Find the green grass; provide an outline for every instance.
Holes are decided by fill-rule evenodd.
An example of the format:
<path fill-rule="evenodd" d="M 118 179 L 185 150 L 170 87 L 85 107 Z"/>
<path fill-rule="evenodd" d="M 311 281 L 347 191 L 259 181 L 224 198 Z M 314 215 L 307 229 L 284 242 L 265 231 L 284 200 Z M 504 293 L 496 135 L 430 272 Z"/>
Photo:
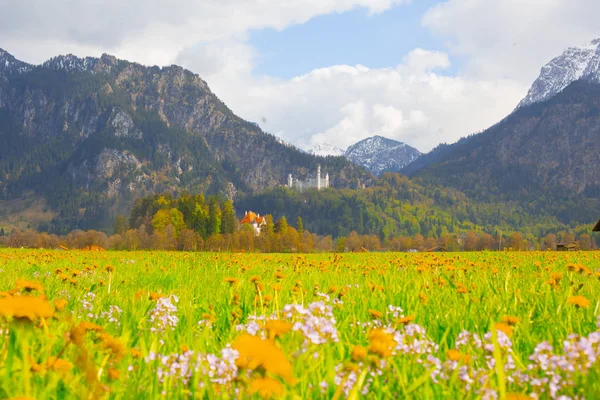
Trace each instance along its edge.
<path fill-rule="evenodd" d="M 140 252 L 111 252 L 97 253 L 19 250 L 1 250 L 0 255 L 0 291 L 10 291 L 20 278 L 40 282 L 49 301 L 66 298 L 70 303 L 52 319 L 32 321 L 0 317 L 0 399 L 24 396 L 35 398 L 177 398 L 248 397 L 253 378 L 271 376 L 283 384 L 287 398 L 407 398 L 482 398 L 488 390 L 497 393 L 547 394 L 547 384 L 537 387 L 529 383 L 511 381 L 516 371 L 524 371 L 537 344 L 547 340 L 561 357 L 563 343 L 572 332 L 586 337 L 597 330 L 600 301 L 600 253 L 541 253 L 353 254 L 277 255 Z M 144 360 L 152 351 L 164 355 L 184 353 L 183 346 L 195 352 L 216 354 L 244 333 L 235 329 L 237 324 L 246 324 L 250 315 L 285 318 L 281 311 L 286 304 L 307 304 L 324 300 L 317 293 L 329 294 L 339 340 L 310 345 L 300 331 L 292 331 L 275 340 L 293 366 L 293 381 L 287 381 L 267 368 L 241 372 L 236 380 L 225 385 L 212 384 L 208 375 L 198 371 L 186 384 L 174 376 L 159 380 L 157 372 L 160 362 Z M 432 380 L 433 365 L 425 361 L 427 356 L 399 350 L 382 360 L 372 352 L 359 363 L 352 360 L 351 351 L 356 344 L 368 348 L 370 327 L 356 324 L 374 323 L 370 310 L 381 312 L 380 324 L 392 326 L 401 335 L 406 331 L 387 310 L 389 305 L 402 307 L 404 316 L 414 316 L 414 323 L 426 329 L 426 339 L 437 346 L 430 354 L 445 364 L 448 350 L 455 348 L 457 335 L 466 330 L 482 337 L 507 315 L 520 318 L 511 337 L 512 361 L 496 339 L 490 339 L 494 351 L 486 352 L 473 346 L 460 347 L 461 354 L 469 356 L 464 368 L 482 379 L 466 386 L 457 368 L 445 367 L 446 376 Z M 600 395 L 599 365 L 582 356 L 569 362 L 581 371 L 567 376 L 570 381 L 558 394 L 596 398 Z M 149 293 L 178 296 L 176 329 L 157 334 L 151 331 L 150 315 L 157 303 L 148 299 Z M 89 332 L 81 346 L 70 342 L 68 334 L 79 321 L 95 322 L 127 349 L 120 358 L 103 349 L 101 337 Z M 95 294 L 91 313 L 97 315 L 116 305 L 122 310 L 118 325 L 105 318 L 88 317 L 82 302 L 89 291 Z M 66 371 L 35 371 L 35 364 L 46 365 L 48 358 L 58 356 L 74 365 Z M 336 384 L 336 374 L 346 383 L 342 370 L 354 370 L 358 383 L 343 391 Z M 586 297 L 592 304 L 579 308 L 567 302 L 574 295 Z M 212 314 L 214 322 L 206 328 L 197 323 Z M 259 296 L 251 277 L 258 276 L 263 287 Z M 555 287 L 548 283 L 553 273 L 563 274 Z M 536 370 L 529 373 L 530 377 L 543 378 L 550 375 Z M 586 266 L 580 273 L 566 268 L 568 264 Z M 109 379 L 108 369 L 119 370 L 119 379 Z M 128 349 L 140 350 L 143 357 L 134 359 Z M 93 369 L 96 378 L 86 377 L 85 369 Z M 87 363 L 81 360 L 84 351 L 90 356 Z M 597 345 L 592 343 L 592 351 L 600 355 Z M 236 278 L 236 283 L 226 283 L 226 278 Z M 284 278 L 275 278 L 278 270 Z M 489 368 L 490 359 L 497 365 Z"/>

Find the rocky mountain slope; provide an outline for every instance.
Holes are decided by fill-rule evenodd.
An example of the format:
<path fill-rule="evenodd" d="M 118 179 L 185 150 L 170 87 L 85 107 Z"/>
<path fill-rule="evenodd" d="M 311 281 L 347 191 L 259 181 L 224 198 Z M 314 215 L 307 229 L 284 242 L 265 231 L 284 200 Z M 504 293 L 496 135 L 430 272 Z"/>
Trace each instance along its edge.
<path fill-rule="evenodd" d="M 503 121 L 482 133 L 468 137 L 452 145 L 441 146 L 402 172 L 415 175 L 432 184 L 440 184 L 457 188 L 476 199 L 496 199 L 501 198 L 529 202 L 540 207 L 559 207 L 563 220 L 578 220 L 583 222 L 600 212 L 600 84 L 581 80 L 573 83 L 555 96 L 544 102 L 521 107 Z"/>
<path fill-rule="evenodd" d="M 395 172 L 399 171 L 404 167 L 418 159 L 422 153 L 416 149 L 404 143 L 379 136 L 374 136 L 360 141 L 347 149 L 344 156 L 356 164 L 362 166 L 376 175 L 380 175 L 384 172 Z"/>
<path fill-rule="evenodd" d="M 561 91 L 576 80 L 582 79 L 594 82 L 600 82 L 600 39 L 597 39 L 586 45 L 568 48 L 564 53 L 551 61 L 543 67 L 539 76 L 533 84 L 527 95 L 520 103 L 518 107 L 521 107 L 549 99 Z"/>
<path fill-rule="evenodd" d="M 77 227 L 88 228 L 107 224 L 117 211 L 127 211 L 136 196 L 158 191 L 222 192 L 230 195 L 238 191 L 251 192 L 284 183 L 288 172 L 301 177 L 314 171 L 319 163 L 330 175 L 334 187 L 357 187 L 369 183 L 370 174 L 343 159 L 326 159 L 315 157 L 280 143 L 274 136 L 265 133 L 257 126 L 238 117 L 214 94 L 200 77 L 177 66 L 148 67 L 104 55 L 100 58 L 80 58 L 70 55 L 56 57 L 38 66 L 22 62 L 0 49 L 0 196 L 7 201 L 32 192 L 47 199 L 48 206 L 59 214 L 50 228 L 61 230 Z"/>
<path fill-rule="evenodd" d="M 326 143 L 321 143 L 313 146 L 306 151 L 307 153 L 312 155 L 324 157 L 331 156 L 339 157 L 344 156 L 345 151 L 333 145 Z"/>

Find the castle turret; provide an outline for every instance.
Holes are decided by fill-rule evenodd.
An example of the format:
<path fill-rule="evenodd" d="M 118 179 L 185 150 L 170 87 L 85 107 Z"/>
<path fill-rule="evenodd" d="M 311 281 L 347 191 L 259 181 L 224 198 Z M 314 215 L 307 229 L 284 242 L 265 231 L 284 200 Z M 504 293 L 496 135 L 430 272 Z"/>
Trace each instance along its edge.
<path fill-rule="evenodd" d="M 329 174 L 327 173 L 325 177 L 325 188 L 329 188 Z"/>
<path fill-rule="evenodd" d="M 293 186 L 293 181 L 292 174 L 289 174 L 288 177 L 288 188 L 290 188 L 290 190 Z"/>
<path fill-rule="evenodd" d="M 317 172 L 317 189 L 320 190 L 321 190 L 321 167 L 322 166 L 318 165 Z"/>

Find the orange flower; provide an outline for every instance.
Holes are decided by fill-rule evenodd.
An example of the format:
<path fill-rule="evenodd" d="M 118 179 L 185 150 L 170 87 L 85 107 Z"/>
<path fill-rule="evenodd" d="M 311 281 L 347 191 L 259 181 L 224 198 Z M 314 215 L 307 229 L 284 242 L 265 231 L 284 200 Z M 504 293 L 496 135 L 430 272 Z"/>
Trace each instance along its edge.
<path fill-rule="evenodd" d="M 285 278 L 285 275 L 280 271 L 278 271 L 274 274 L 275 278 L 280 280 Z"/>
<path fill-rule="evenodd" d="M 507 316 L 509 315 L 502 317 L 502 322 L 512 326 L 516 325 L 521 320 L 517 317 L 513 316 Z"/>
<path fill-rule="evenodd" d="M 132 356 L 132 358 L 137 359 L 142 357 L 142 354 L 140 350 L 136 349 L 130 349 L 130 352 Z"/>
<path fill-rule="evenodd" d="M 165 297 L 165 295 L 157 293 L 151 292 L 149 294 L 149 299 L 152 301 L 156 301 L 161 298 Z"/>
<path fill-rule="evenodd" d="M 460 361 L 464 363 L 467 363 L 471 361 L 471 357 L 468 355 L 463 354 L 457 350 L 453 349 L 449 349 L 447 353 L 447 358 L 452 361 Z"/>
<path fill-rule="evenodd" d="M 570 297 L 567 301 L 567 303 L 571 304 L 579 308 L 581 307 L 585 308 L 589 308 L 591 304 L 590 300 L 589 300 L 583 296 L 579 295 L 578 296 L 574 296 Z"/>
<path fill-rule="evenodd" d="M 513 333 L 513 327 L 505 323 L 496 323 L 495 326 L 496 330 L 505 333 L 508 337 L 512 337 Z"/>
<path fill-rule="evenodd" d="M 292 329 L 293 325 L 291 323 L 279 320 L 270 320 L 266 323 L 265 327 L 269 334 L 269 339 L 273 339 L 276 337 L 281 336 L 288 332 Z"/>
<path fill-rule="evenodd" d="M 46 362 L 48 369 L 51 369 L 57 372 L 61 372 L 62 373 L 67 372 L 73 369 L 73 364 L 66 360 L 54 357 L 50 357 Z"/>
<path fill-rule="evenodd" d="M 60 311 L 64 309 L 68 304 L 68 301 L 64 299 L 56 299 L 54 302 L 55 309 L 58 311 Z"/>
<path fill-rule="evenodd" d="M 370 330 L 369 336 L 370 344 L 369 348 L 369 352 L 373 353 L 381 357 L 387 357 L 392 355 L 397 344 L 396 340 L 394 339 L 393 335 L 380 328 Z"/>
<path fill-rule="evenodd" d="M 37 291 L 40 293 L 43 293 L 44 289 L 42 285 L 38 282 L 30 281 L 23 279 L 18 279 L 16 283 L 16 289 L 20 290 L 22 289 L 26 291 L 26 292 Z"/>
<path fill-rule="evenodd" d="M 108 374 L 109 379 L 114 380 L 119 380 L 120 376 L 120 371 L 114 368 L 109 368 L 107 372 Z"/>
<path fill-rule="evenodd" d="M 224 282 L 231 284 L 229 285 L 233 285 L 237 283 L 238 283 L 239 280 L 235 278 L 231 277 L 228 277 L 224 279 Z"/>
<path fill-rule="evenodd" d="M 362 360 L 363 359 L 367 356 L 367 349 L 361 346 L 354 346 L 352 350 L 352 359 L 357 362 Z"/>
<path fill-rule="evenodd" d="M 236 360 L 236 364 L 238 368 L 254 370 L 261 367 L 268 373 L 282 377 L 288 381 L 292 381 L 292 366 L 281 349 L 279 349 L 273 341 L 269 339 L 263 339 L 248 334 L 244 334 L 235 339 L 231 347 L 239 352 L 239 356 Z"/>
<path fill-rule="evenodd" d="M 125 356 L 126 349 L 122 342 L 115 338 L 111 335 L 107 333 L 103 333 L 100 335 L 101 345 L 101 349 L 108 350 L 110 351 L 111 355 L 116 362 L 118 362 Z"/>
<path fill-rule="evenodd" d="M 369 312 L 370 316 L 375 319 L 378 319 L 382 317 L 383 315 L 382 313 L 376 310 L 370 309 Z"/>
<path fill-rule="evenodd" d="M 256 378 L 250 381 L 249 388 L 249 394 L 257 394 L 264 399 L 269 399 L 273 397 L 283 397 L 285 393 L 285 389 L 281 383 L 277 380 L 269 377 L 264 377 L 260 378 Z"/>
<path fill-rule="evenodd" d="M 21 296 L 4 297 L 0 299 L 0 315 L 7 317 L 20 318 L 26 318 L 33 322 L 38 318 L 51 318 L 54 313 L 50 304 L 45 297 Z"/>
<path fill-rule="evenodd" d="M 395 322 L 398 324 L 407 325 L 412 322 L 415 318 L 414 316 L 407 316 L 400 318 Z"/>

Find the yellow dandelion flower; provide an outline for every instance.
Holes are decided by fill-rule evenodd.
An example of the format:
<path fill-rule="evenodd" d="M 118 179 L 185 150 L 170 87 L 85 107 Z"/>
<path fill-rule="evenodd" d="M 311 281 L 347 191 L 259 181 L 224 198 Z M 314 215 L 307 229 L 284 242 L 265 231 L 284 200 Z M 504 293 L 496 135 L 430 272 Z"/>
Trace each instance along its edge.
<path fill-rule="evenodd" d="M 136 349 L 130 349 L 130 353 L 133 359 L 138 359 L 142 357 L 142 352 L 140 350 Z"/>
<path fill-rule="evenodd" d="M 18 279 L 16 283 L 16 289 L 20 290 L 24 290 L 26 292 L 36 291 L 40 293 L 43 293 L 44 289 L 42 285 L 38 282 L 25 280 L 26 279 Z"/>
<path fill-rule="evenodd" d="M 367 349 L 361 346 L 354 346 L 351 355 L 353 360 L 357 362 L 362 360 L 363 359 L 367 356 Z"/>
<path fill-rule="evenodd" d="M 566 268 L 568 271 L 579 272 L 580 268 L 580 266 L 576 264 L 571 263 L 566 265 Z"/>
<path fill-rule="evenodd" d="M 387 357 L 392 355 L 397 344 L 397 343 L 392 334 L 389 333 L 383 329 L 379 328 L 370 331 L 369 336 L 370 344 L 368 350 L 372 353 L 377 355 L 381 357 Z"/>
<path fill-rule="evenodd" d="M 263 339 L 248 334 L 244 334 L 236 338 L 230 347 L 238 351 L 239 355 L 235 362 L 238 368 L 254 370 L 261 367 L 268 373 L 279 376 L 288 381 L 292 381 L 292 366 L 283 351 L 276 346 L 275 342 L 269 339 Z"/>
<path fill-rule="evenodd" d="M 397 324 L 406 325 L 407 325 L 413 321 L 414 321 L 415 317 L 413 316 L 404 316 L 406 317 L 399 318 L 396 322 Z"/>
<path fill-rule="evenodd" d="M 463 354 L 459 351 L 454 349 L 450 349 L 447 353 L 447 358 L 452 361 L 457 361 L 465 363 L 467 363 L 471 361 L 471 357 L 469 355 Z"/>
<path fill-rule="evenodd" d="M 120 378 L 120 371 L 114 368 L 109 368 L 107 372 L 110 380 L 119 380 Z"/>
<path fill-rule="evenodd" d="M 533 398 L 528 395 L 524 394 L 512 393 L 507 393 L 505 399 L 508 400 L 530 400 Z"/>
<path fill-rule="evenodd" d="M 499 331 L 504 332 L 508 337 L 512 337 L 513 333 L 513 327 L 505 323 L 496 323 L 495 326 L 496 330 Z"/>
<path fill-rule="evenodd" d="M 0 299 L 0 315 L 7 317 L 26 319 L 33 321 L 37 320 L 39 318 L 51 318 L 54 313 L 50 304 L 47 299 L 43 297 L 25 296 L 13 296 Z"/>
<path fill-rule="evenodd" d="M 573 296 L 568 299 L 567 303 L 571 304 L 579 308 L 581 307 L 584 308 L 589 308 L 591 304 L 590 300 L 589 300 L 583 296 L 579 295 L 575 296 Z"/>
<path fill-rule="evenodd" d="M 64 309 L 68 304 L 68 301 L 64 299 L 56 299 L 54 302 L 55 309 L 58 311 L 60 311 Z"/>
<path fill-rule="evenodd" d="M 376 310 L 370 309 L 368 312 L 372 318 L 377 319 L 382 318 L 383 315 L 382 312 L 380 312 Z"/>
<path fill-rule="evenodd" d="M 232 285 L 236 284 L 240 281 L 236 278 L 230 277 L 228 277 L 224 279 L 224 282 L 229 284 Z"/>
<path fill-rule="evenodd" d="M 266 323 L 265 327 L 269 334 L 269 338 L 273 339 L 276 337 L 282 336 L 291 330 L 293 326 L 291 323 L 285 321 L 277 320 L 270 320 Z"/>
<path fill-rule="evenodd" d="M 250 394 L 258 394 L 261 398 L 265 399 L 269 399 L 273 397 L 283 397 L 285 393 L 285 389 L 283 385 L 277 380 L 269 377 L 263 377 L 259 378 L 256 378 L 250 381 L 248 390 Z"/>
<path fill-rule="evenodd" d="M 47 368 L 52 370 L 58 372 L 62 373 L 70 371 L 74 367 L 72 363 L 66 360 L 54 357 L 51 357 L 47 360 L 46 365 L 47 363 Z"/>
<path fill-rule="evenodd" d="M 520 322 L 520 319 L 518 318 L 519 317 L 506 315 L 507 316 L 503 316 L 502 321 L 502 322 L 507 324 L 513 326 Z"/>
<path fill-rule="evenodd" d="M 161 298 L 165 297 L 165 295 L 157 293 L 151 292 L 149 294 L 149 300 L 154 301 L 156 301 Z"/>
<path fill-rule="evenodd" d="M 126 352 L 126 349 L 122 342 L 111 335 L 107 333 L 103 333 L 100 335 L 101 345 L 101 349 L 105 350 L 109 350 L 111 355 L 116 362 L 119 362 L 124 356 Z"/>
<path fill-rule="evenodd" d="M 280 271 L 278 271 L 274 274 L 275 278 L 280 280 L 285 278 L 285 275 Z"/>

